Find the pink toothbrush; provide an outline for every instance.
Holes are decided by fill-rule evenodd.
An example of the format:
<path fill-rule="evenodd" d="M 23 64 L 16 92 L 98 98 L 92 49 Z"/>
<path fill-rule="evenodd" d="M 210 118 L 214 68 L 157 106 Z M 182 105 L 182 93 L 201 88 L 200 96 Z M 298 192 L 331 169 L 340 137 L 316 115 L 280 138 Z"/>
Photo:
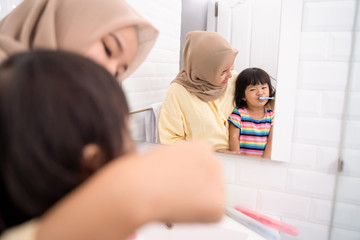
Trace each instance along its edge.
<path fill-rule="evenodd" d="M 276 220 L 269 217 L 256 212 L 241 206 L 235 206 L 234 208 L 239 211 L 248 216 L 258 221 L 267 226 L 272 228 L 283 232 L 293 236 L 297 236 L 299 233 L 298 229 L 295 227 L 282 222 Z"/>

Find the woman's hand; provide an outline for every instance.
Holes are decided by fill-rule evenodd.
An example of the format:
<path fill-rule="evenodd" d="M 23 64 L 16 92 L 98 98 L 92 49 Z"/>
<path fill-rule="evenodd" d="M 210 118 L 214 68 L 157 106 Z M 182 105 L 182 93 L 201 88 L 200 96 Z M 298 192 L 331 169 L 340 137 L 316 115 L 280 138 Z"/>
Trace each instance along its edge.
<path fill-rule="evenodd" d="M 240 154 L 240 152 L 234 151 L 227 149 L 219 149 L 215 151 L 218 152 L 223 153 L 236 154 Z"/>

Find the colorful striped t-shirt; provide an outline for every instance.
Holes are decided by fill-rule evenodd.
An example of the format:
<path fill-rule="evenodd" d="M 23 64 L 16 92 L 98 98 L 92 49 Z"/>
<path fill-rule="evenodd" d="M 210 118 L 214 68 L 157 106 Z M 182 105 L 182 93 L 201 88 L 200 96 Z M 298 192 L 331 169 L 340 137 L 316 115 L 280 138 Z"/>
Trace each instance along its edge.
<path fill-rule="evenodd" d="M 240 129 L 239 142 L 240 140 L 240 154 L 248 155 L 253 156 L 262 156 L 264 152 L 266 146 L 269 133 L 270 129 L 273 124 L 274 112 L 270 109 L 265 109 L 266 113 L 262 119 L 253 119 L 245 108 L 238 108 L 236 107 L 233 111 L 228 120 L 229 122 L 233 124 Z"/>

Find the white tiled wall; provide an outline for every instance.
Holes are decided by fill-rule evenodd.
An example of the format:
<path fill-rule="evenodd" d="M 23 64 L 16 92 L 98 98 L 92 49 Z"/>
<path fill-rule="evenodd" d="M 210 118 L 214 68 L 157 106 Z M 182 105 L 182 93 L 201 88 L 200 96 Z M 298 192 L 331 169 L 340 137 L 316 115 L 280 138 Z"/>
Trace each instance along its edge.
<path fill-rule="evenodd" d="M 1 19 L 5 16 L 20 3 L 24 0 L 0 0 L 0 19 Z"/>
<path fill-rule="evenodd" d="M 353 55 L 357 62 L 353 64 L 353 77 L 349 92 L 346 91 L 349 73 L 353 25 L 356 0 L 318 0 L 308 1 L 304 0 L 302 25 L 298 83 L 296 94 L 296 108 L 291 160 L 287 163 L 274 163 L 253 158 L 236 160 L 234 156 L 218 154 L 224 163 L 224 170 L 226 177 L 227 203 L 231 205 L 238 204 L 251 208 L 268 215 L 278 217 L 283 221 L 298 227 L 300 232 L 299 236 L 295 237 L 283 234 L 281 239 L 324 240 L 328 239 L 337 240 L 360 240 L 360 132 L 359 97 L 360 85 L 359 64 L 360 58 L 359 49 L 359 37 L 355 38 L 358 44 Z M 350 120 L 346 122 L 346 132 L 344 138 L 345 149 L 341 151 L 341 141 L 343 134 L 343 117 L 344 104 L 350 107 L 350 113 L 344 116 Z M 334 225 L 330 235 L 330 222 L 333 205 L 334 191 L 337 179 L 338 182 L 334 215 Z M 337 161 L 341 153 L 345 162 L 343 174 L 336 176 Z"/>
<path fill-rule="evenodd" d="M 131 111 L 144 109 L 148 108 L 152 103 L 163 101 L 167 90 L 171 82 L 179 71 L 180 47 L 181 19 L 181 0 L 154 0 L 150 1 L 138 0 L 128 0 L 127 2 L 137 10 L 142 15 L 154 25 L 160 32 L 160 34 L 154 47 L 146 60 L 134 74 L 124 81 L 123 86 L 127 96 Z M 132 137 L 136 140 L 145 140 L 144 118 L 145 112 L 131 115 L 131 129 Z"/>

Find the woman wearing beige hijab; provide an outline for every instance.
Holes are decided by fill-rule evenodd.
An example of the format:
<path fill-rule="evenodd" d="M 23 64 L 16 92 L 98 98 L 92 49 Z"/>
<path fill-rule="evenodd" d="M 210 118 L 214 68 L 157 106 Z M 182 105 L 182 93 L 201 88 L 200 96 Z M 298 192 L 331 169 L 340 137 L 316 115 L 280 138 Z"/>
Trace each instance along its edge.
<path fill-rule="evenodd" d="M 64 50 L 86 55 L 102 65 L 115 75 L 119 75 L 119 80 L 124 79 L 138 67 L 148 54 L 153 46 L 157 38 L 158 32 L 152 25 L 139 15 L 123 0 L 108 0 L 104 1 L 88 0 L 25 0 L 7 16 L 0 22 L 0 60 L 12 53 L 27 50 L 41 48 L 57 50 Z"/>
<path fill-rule="evenodd" d="M 209 146 L 205 142 L 181 143 L 170 147 L 159 147 L 146 154 L 133 153 L 114 161 L 109 165 L 101 169 L 84 183 L 57 203 L 47 212 L 39 218 L 8 230 L 1 235 L 1 239 L 124 239 L 141 226 L 149 221 L 178 222 L 200 221 L 205 222 L 219 220 L 222 214 L 223 199 L 221 169 Z M 57 49 L 75 52 L 89 57 L 103 66 L 121 81 L 135 70 L 148 54 L 157 37 L 157 31 L 122 0 L 26 0 L 0 22 L 0 62 L 13 53 L 34 49 Z M 204 181 L 205 176 L 211 176 L 211 181 Z M 186 171 L 187 179 L 181 179 Z M 186 196 L 197 196 L 194 198 L 182 198 Z"/>
<path fill-rule="evenodd" d="M 201 139 L 205 139 L 209 141 L 215 150 L 224 149 L 229 149 L 228 138 L 228 124 L 227 119 L 233 108 L 234 84 L 236 77 L 233 73 L 233 65 L 237 52 L 220 34 L 213 32 L 196 31 L 188 33 L 184 47 L 183 58 L 183 68 L 172 82 L 168 91 L 161 109 L 158 128 L 160 142 L 164 144 L 168 144 L 176 142 L 180 140 Z"/>

